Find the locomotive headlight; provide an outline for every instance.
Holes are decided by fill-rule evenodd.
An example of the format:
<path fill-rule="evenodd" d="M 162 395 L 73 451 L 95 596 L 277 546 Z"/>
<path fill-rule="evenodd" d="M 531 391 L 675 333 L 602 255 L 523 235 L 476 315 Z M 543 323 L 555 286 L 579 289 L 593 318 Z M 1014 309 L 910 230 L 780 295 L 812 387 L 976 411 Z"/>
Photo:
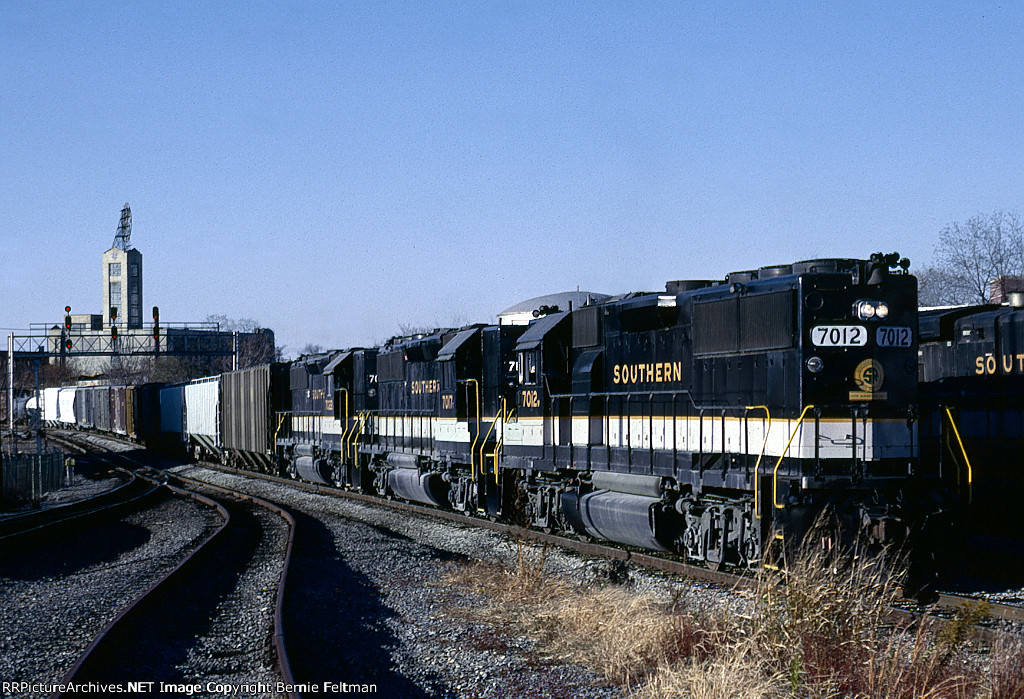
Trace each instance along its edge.
<path fill-rule="evenodd" d="M 865 321 L 872 320 L 883 320 L 888 316 L 889 312 L 888 305 L 883 301 L 861 300 L 854 303 L 854 313 L 858 319 Z"/>
<path fill-rule="evenodd" d="M 823 360 L 817 356 L 813 356 L 807 359 L 806 364 L 808 370 L 813 373 L 818 373 L 822 370 L 824 365 Z"/>

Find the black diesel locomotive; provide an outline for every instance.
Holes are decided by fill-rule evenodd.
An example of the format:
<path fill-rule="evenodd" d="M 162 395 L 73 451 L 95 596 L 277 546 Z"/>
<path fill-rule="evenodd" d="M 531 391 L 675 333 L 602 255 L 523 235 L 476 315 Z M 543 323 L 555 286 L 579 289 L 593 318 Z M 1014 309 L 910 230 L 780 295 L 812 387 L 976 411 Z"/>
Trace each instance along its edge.
<path fill-rule="evenodd" d="M 1024 577 L 1024 517 L 1006 515 L 1019 512 L 1024 498 L 1024 379 L 1024 294 L 1011 293 L 1007 303 L 948 308 L 922 309 L 920 316 L 920 390 L 922 458 L 935 465 L 947 479 L 955 483 L 964 507 L 957 518 L 956 542 L 950 547 L 961 556 L 955 567 L 961 577 L 1007 582 L 1018 585 Z"/>
<path fill-rule="evenodd" d="M 876 255 L 869 260 L 823 259 L 730 274 L 724 281 L 670 281 L 664 292 L 627 294 L 575 308 L 544 308 L 530 325 L 478 325 L 394 339 L 382 347 L 300 359 L 286 372 L 288 403 L 277 407 L 273 439 L 281 468 L 298 477 L 556 530 L 566 530 L 639 547 L 678 552 L 713 565 L 754 566 L 763 561 L 769 541 L 796 544 L 822 511 L 832 511 L 847 532 L 866 531 L 870 544 L 902 543 L 913 525 L 939 509 L 937 471 L 921 467 L 917 417 L 917 282 L 898 255 Z"/>

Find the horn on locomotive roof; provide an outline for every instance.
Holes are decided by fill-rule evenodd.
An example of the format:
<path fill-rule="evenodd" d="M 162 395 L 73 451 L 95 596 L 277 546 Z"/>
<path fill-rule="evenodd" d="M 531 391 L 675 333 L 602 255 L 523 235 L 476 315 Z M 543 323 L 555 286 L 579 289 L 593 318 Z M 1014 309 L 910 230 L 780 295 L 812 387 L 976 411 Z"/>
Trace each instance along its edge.
<path fill-rule="evenodd" d="M 879 252 L 872 254 L 869 262 L 868 285 L 878 285 L 882 283 L 888 275 L 890 268 L 899 267 L 904 271 L 908 270 L 910 263 L 908 258 L 901 258 L 898 252 L 894 252 L 887 255 Z"/>

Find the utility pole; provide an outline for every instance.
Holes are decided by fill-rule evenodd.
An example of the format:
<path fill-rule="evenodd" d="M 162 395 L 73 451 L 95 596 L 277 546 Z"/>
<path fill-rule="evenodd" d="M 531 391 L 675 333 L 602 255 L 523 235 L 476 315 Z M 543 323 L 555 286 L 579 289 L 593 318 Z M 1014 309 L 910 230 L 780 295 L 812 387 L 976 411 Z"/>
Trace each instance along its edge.
<path fill-rule="evenodd" d="M 14 430 L 14 332 L 9 334 L 8 343 L 8 359 L 7 366 L 8 372 L 9 428 L 12 434 Z"/>
<path fill-rule="evenodd" d="M 9 447 L 13 455 L 14 449 L 14 358 L 14 333 L 11 332 L 8 339 L 8 360 L 7 364 L 8 374 L 8 396 L 9 426 L 11 447 Z"/>

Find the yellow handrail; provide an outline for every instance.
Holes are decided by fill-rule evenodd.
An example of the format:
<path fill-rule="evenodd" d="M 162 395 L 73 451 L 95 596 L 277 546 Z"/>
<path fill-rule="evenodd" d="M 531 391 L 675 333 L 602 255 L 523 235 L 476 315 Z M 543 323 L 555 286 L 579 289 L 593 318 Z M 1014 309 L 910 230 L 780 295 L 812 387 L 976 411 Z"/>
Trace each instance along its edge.
<path fill-rule="evenodd" d="M 477 428 L 471 448 L 470 452 L 471 460 L 471 474 L 474 484 L 477 479 L 475 460 L 476 445 L 479 438 L 481 423 L 481 408 L 480 385 L 478 380 L 471 378 L 461 381 L 467 384 L 472 383 L 475 385 L 477 414 Z"/>
<path fill-rule="evenodd" d="M 494 429 L 499 423 L 504 425 L 506 399 L 501 397 L 501 408 L 495 416 L 487 433 L 484 439 L 481 443 L 479 452 L 480 456 L 481 470 L 482 475 L 486 465 L 485 454 L 486 443 Z M 491 455 L 494 462 L 494 471 L 496 477 L 498 470 L 496 460 L 498 447 L 503 439 L 503 436 L 496 440 L 496 446 Z"/>
<path fill-rule="evenodd" d="M 754 473 L 754 496 L 755 518 L 761 519 L 759 504 L 759 467 L 765 453 L 766 448 L 771 427 L 771 416 L 769 408 L 765 405 L 758 405 L 754 406 L 746 406 L 746 410 L 764 410 L 767 418 L 767 430 L 766 428 L 764 439 L 760 453 L 755 464 Z"/>
<path fill-rule="evenodd" d="M 481 468 L 481 474 L 483 473 L 485 466 L 485 456 L 484 451 L 488 440 L 502 416 L 499 412 L 492 421 L 488 431 L 480 444 L 480 451 L 479 449 Z"/>
<path fill-rule="evenodd" d="M 498 460 L 500 450 L 503 444 L 504 430 L 504 426 L 508 419 L 507 408 L 507 400 L 503 396 L 501 399 L 501 410 L 502 428 L 501 433 L 496 443 L 494 452 L 492 453 L 492 457 L 495 479 L 496 483 L 498 479 Z"/>
<path fill-rule="evenodd" d="M 958 430 L 950 410 L 947 406 L 944 409 L 960 448 L 967 468 L 968 500 L 969 504 L 972 500 L 972 494 L 973 470 Z"/>
<path fill-rule="evenodd" d="M 361 435 L 361 427 L 367 414 L 365 413 L 357 414 L 352 434 L 352 453 L 354 458 L 356 458 L 358 466 L 357 446 L 359 438 Z"/>
<path fill-rule="evenodd" d="M 773 470 L 773 504 L 776 509 L 784 509 L 786 505 L 778 503 L 777 496 L 777 476 L 778 470 L 784 458 L 808 411 L 815 407 L 812 405 L 807 405 L 803 410 L 797 422 L 796 426 L 793 430 L 789 439 Z"/>
<path fill-rule="evenodd" d="M 274 445 L 275 451 L 277 444 L 277 439 L 281 428 L 285 420 L 288 416 L 288 413 L 284 412 L 278 412 L 278 423 L 274 433 Z"/>
<path fill-rule="evenodd" d="M 344 403 L 344 409 L 341 418 L 342 423 L 344 426 L 342 438 L 343 459 L 347 460 L 348 456 L 347 443 L 347 437 L 350 428 L 347 423 L 348 417 L 348 392 L 346 388 L 339 388 L 338 391 L 344 393 L 345 400 Z"/>

